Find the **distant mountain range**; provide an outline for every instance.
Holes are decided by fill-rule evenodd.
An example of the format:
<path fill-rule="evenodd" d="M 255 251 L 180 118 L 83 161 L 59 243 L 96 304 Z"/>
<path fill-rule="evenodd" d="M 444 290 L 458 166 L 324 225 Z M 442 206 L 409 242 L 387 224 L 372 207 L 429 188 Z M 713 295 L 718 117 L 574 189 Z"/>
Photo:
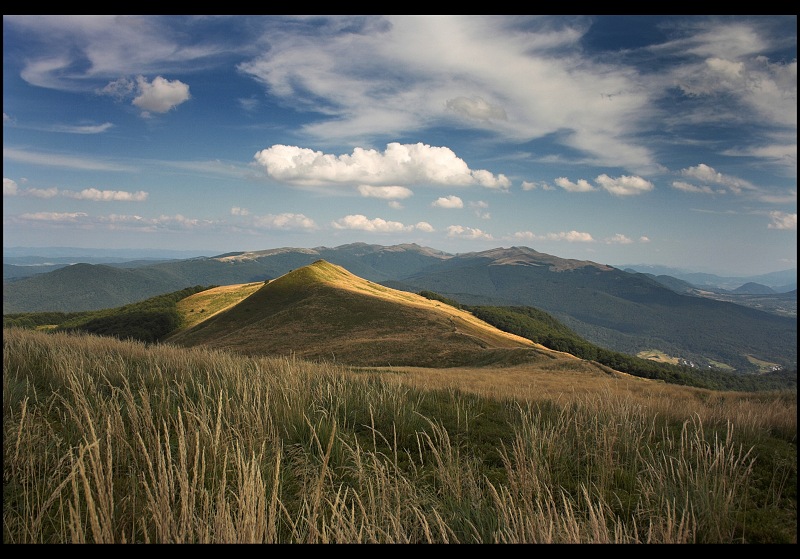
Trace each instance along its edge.
<path fill-rule="evenodd" d="M 707 273 L 694 272 L 672 267 L 639 264 L 641 265 L 619 265 L 614 267 L 627 271 L 649 274 L 655 276 L 667 276 L 681 280 L 697 288 L 732 291 L 750 283 L 758 284 L 769 287 L 776 293 L 789 292 L 797 289 L 797 268 L 751 276 L 723 276 Z"/>
<path fill-rule="evenodd" d="M 600 346 L 633 355 L 654 348 L 698 365 L 722 363 L 744 371 L 755 361 L 796 368 L 796 317 L 778 315 L 724 301 L 679 292 L 679 279 L 674 279 L 672 288 L 644 273 L 634 273 L 588 261 L 564 259 L 525 247 L 498 248 L 486 251 L 455 255 L 413 244 L 386 246 L 357 243 L 331 248 L 284 248 L 139 264 L 133 267 L 105 264 L 78 264 L 10 282 L 4 281 L 3 314 L 38 311 L 73 311 L 111 308 L 192 286 L 232 285 L 273 279 L 322 259 L 368 281 L 411 292 L 429 290 L 468 305 L 532 306 L 550 313 L 579 335 Z M 796 291 L 792 294 L 757 295 L 761 297 L 783 296 L 796 302 Z"/>

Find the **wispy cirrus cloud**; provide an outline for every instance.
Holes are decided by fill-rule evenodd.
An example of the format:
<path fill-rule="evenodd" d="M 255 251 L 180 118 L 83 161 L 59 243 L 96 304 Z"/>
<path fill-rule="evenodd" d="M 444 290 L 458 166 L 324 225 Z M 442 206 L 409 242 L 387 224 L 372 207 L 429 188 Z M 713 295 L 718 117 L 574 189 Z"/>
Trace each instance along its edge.
<path fill-rule="evenodd" d="M 8 147 L 3 147 L 3 157 L 11 160 L 47 166 L 68 168 L 92 171 L 105 171 L 126 172 L 135 170 L 135 168 L 127 165 L 95 159 L 74 156 L 32 151 Z"/>

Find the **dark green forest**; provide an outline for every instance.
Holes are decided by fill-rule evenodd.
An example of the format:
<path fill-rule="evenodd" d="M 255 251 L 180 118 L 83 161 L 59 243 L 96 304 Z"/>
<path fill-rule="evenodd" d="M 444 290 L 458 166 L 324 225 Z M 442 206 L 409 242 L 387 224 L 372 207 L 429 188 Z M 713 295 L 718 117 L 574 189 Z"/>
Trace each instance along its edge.
<path fill-rule="evenodd" d="M 581 358 L 593 361 L 622 372 L 644 378 L 660 380 L 671 383 L 704 388 L 749 391 L 762 390 L 797 389 L 797 370 L 783 370 L 763 375 L 738 374 L 712 369 L 704 369 L 660 363 L 600 347 L 585 340 L 551 315 L 536 308 L 524 306 L 481 306 L 463 305 L 454 300 L 429 291 L 420 291 L 421 296 L 440 301 L 473 314 L 478 318 L 504 331 L 525 337 L 550 349 L 569 353 Z"/>

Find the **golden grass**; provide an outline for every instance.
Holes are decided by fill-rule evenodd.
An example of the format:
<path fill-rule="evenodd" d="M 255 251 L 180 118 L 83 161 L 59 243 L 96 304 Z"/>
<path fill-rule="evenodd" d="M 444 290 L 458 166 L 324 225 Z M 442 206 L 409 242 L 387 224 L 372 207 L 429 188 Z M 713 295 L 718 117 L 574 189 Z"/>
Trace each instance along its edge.
<path fill-rule="evenodd" d="M 524 366 L 445 369 L 390 368 L 369 371 L 287 358 L 247 358 L 223 352 L 139 344 L 100 337 L 4 329 L 3 421 L 4 441 L 4 543 L 700 543 L 728 543 L 744 538 L 739 519 L 745 508 L 755 461 L 768 457 L 750 454 L 752 441 L 766 440 L 774 431 L 796 441 L 796 399 L 766 394 L 715 393 L 601 372 L 582 362 L 576 370 L 554 359 Z M 468 393 L 487 395 L 499 410 L 513 410 L 505 424 L 484 428 L 501 461 L 490 477 L 468 443 L 489 407 Z M 783 512 L 781 487 L 763 510 L 770 515 Z M 796 462 L 775 473 L 796 476 Z"/>
<path fill-rule="evenodd" d="M 228 285 L 206 290 L 187 297 L 177 303 L 177 310 L 181 318 L 182 328 L 190 328 L 227 309 L 239 303 L 264 285 L 264 281 L 244 284 Z"/>

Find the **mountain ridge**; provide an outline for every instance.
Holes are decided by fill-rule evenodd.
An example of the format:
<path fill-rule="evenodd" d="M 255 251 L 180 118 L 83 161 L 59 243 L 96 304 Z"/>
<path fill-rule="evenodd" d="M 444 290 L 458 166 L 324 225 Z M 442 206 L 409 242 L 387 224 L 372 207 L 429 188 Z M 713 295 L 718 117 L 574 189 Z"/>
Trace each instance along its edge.
<path fill-rule="evenodd" d="M 471 364 L 478 362 L 515 362 L 547 358 L 578 359 L 571 355 L 553 351 L 522 337 L 502 331 L 478 319 L 469 313 L 413 293 L 395 290 L 358 277 L 341 267 L 321 259 L 270 281 L 235 305 L 199 323 L 166 338 L 164 342 L 187 346 L 200 345 L 250 355 L 294 355 L 307 359 L 328 359 L 358 366 L 399 365 L 438 367 Z"/>

